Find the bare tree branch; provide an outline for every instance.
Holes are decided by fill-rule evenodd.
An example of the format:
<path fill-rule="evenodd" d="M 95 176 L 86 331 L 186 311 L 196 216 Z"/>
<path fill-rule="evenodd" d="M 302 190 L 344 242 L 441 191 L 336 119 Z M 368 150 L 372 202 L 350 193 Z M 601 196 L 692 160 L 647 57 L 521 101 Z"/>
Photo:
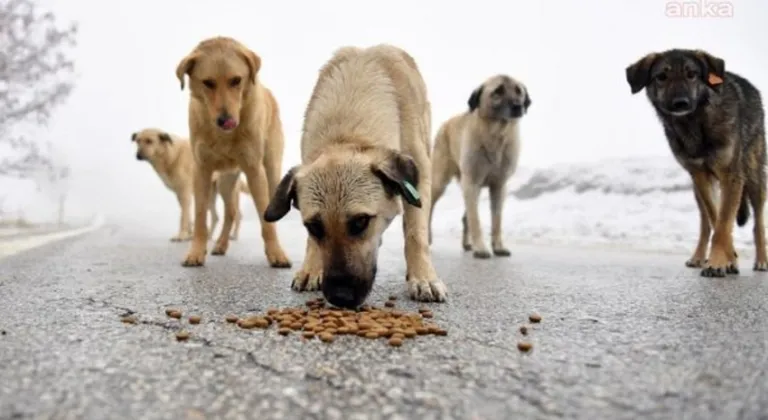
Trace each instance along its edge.
<path fill-rule="evenodd" d="M 53 170 L 54 166 L 47 155 L 41 151 L 40 143 L 24 135 L 14 134 L 22 124 L 46 125 L 54 109 L 65 101 L 73 89 L 73 75 L 74 63 L 67 55 L 68 49 L 76 44 L 77 26 L 73 24 L 63 29 L 57 27 L 53 13 L 39 13 L 34 0 L 0 0 L 0 144 L 10 145 L 15 155 L 0 157 L 0 175 L 5 175 L 24 178 L 39 170 Z"/>

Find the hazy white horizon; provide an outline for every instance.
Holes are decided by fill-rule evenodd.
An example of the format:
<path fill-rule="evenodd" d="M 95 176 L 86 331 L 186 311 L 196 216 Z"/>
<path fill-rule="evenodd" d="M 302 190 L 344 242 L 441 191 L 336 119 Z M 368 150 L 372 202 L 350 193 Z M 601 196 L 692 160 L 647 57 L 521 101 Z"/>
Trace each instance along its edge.
<path fill-rule="evenodd" d="M 540 2 L 515 0 L 442 3 L 393 0 L 382 3 L 337 0 L 264 2 L 233 0 L 222 2 L 191 0 L 94 2 L 81 0 L 66 2 L 45 0 L 60 21 L 78 20 L 80 27 L 79 44 L 75 51 L 78 78 L 74 93 L 40 135 L 51 140 L 73 168 L 71 213 L 100 211 L 115 219 L 139 220 L 154 212 L 171 221 L 177 217 L 177 203 L 146 162 L 136 162 L 130 132 L 153 126 L 186 136 L 188 90 L 181 92 L 174 71 L 177 64 L 201 39 L 222 34 L 239 39 L 261 56 L 263 64 L 259 77 L 273 91 L 279 101 L 286 138 L 284 170 L 299 162 L 299 137 L 303 114 L 319 68 L 342 45 L 366 46 L 384 42 L 402 47 L 414 56 L 426 81 L 433 110 L 433 134 L 444 120 L 465 109 L 470 92 L 491 74 L 506 73 L 526 83 L 534 102 L 522 124 L 521 167 L 536 168 L 563 162 L 579 162 L 649 155 L 672 159 L 655 116 L 643 94 L 632 95 L 623 75 L 626 66 L 648 52 L 675 47 L 702 48 L 725 59 L 727 69 L 748 77 L 759 89 L 768 90 L 768 32 L 764 20 L 768 13 L 768 3 L 758 0 L 677 2 L 707 8 L 707 4 L 732 5 L 733 17 L 670 17 L 665 13 L 671 2 L 663 0 L 555 0 Z M 253 211 L 251 201 L 242 202 L 248 213 Z"/>

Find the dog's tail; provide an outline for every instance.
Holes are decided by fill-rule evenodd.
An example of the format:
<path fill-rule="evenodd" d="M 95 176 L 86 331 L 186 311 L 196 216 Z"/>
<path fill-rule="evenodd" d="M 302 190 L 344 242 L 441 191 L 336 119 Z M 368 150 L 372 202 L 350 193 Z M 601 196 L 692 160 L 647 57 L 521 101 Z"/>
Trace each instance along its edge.
<path fill-rule="evenodd" d="M 246 195 L 251 195 L 251 193 L 247 183 L 243 180 L 239 180 L 237 185 L 239 186 L 237 188 L 240 193 L 242 193 Z"/>
<path fill-rule="evenodd" d="M 738 209 L 736 220 L 738 226 L 741 227 L 745 225 L 749 219 L 750 213 L 748 198 L 746 192 L 747 191 L 743 191 L 740 205 Z"/>

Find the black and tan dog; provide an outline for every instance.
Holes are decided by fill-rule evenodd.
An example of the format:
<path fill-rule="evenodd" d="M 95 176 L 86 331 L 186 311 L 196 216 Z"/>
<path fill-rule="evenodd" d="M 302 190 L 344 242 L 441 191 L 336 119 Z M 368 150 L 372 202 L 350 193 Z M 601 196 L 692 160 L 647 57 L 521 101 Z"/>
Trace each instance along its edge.
<path fill-rule="evenodd" d="M 634 95 L 644 89 L 661 122 L 675 159 L 691 174 L 700 215 L 700 233 L 697 247 L 691 259 L 685 263 L 690 267 L 704 267 L 700 275 L 708 277 L 724 277 L 727 273 L 738 274 L 738 257 L 733 244 L 732 233 L 734 221 L 740 226 L 746 225 L 750 203 L 754 212 L 754 237 L 756 256 L 753 270 L 768 271 L 763 214 L 766 191 L 766 146 L 764 113 L 760 91 L 743 77 L 725 70 L 725 61 L 702 50 L 671 49 L 667 51 L 649 54 L 626 68 L 626 78 Z M 720 205 L 718 210 L 712 197 L 714 180 L 720 184 Z M 706 255 L 713 226 L 714 230 L 708 259 Z"/>
<path fill-rule="evenodd" d="M 369 48 L 345 47 L 338 50 L 322 68 L 306 110 L 301 143 L 302 164 L 289 170 L 279 184 L 265 214 L 265 221 L 274 222 L 286 215 L 292 205 L 298 209 L 309 234 L 303 267 L 294 276 L 292 288 L 298 291 L 321 289 L 327 300 L 335 306 L 355 307 L 363 303 L 371 290 L 376 276 L 378 252 L 382 235 L 393 219 L 404 210 L 403 225 L 408 286 L 411 298 L 420 301 L 444 301 L 447 290 L 433 267 L 428 241 L 428 210 L 430 206 L 431 168 L 429 142 L 431 112 L 424 81 L 413 58 L 395 46 L 380 45 Z"/>
<path fill-rule="evenodd" d="M 520 150 L 519 122 L 527 112 L 532 102 L 527 87 L 521 82 L 507 75 L 499 74 L 489 78 L 472 92 L 467 102 L 468 110 L 449 119 L 441 125 L 435 139 L 432 161 L 433 172 L 432 197 L 432 208 L 430 212 L 430 244 L 431 240 L 431 222 L 435 205 L 453 178 L 458 179 L 464 197 L 465 212 L 462 218 L 463 229 L 462 242 L 465 251 L 472 250 L 474 258 L 490 258 L 491 254 L 483 241 L 478 211 L 478 200 L 481 189 L 488 186 L 491 205 L 491 238 L 493 254 L 497 256 L 509 256 L 511 252 L 504 246 L 502 235 L 502 218 L 507 189 L 507 181 L 516 171 Z"/>

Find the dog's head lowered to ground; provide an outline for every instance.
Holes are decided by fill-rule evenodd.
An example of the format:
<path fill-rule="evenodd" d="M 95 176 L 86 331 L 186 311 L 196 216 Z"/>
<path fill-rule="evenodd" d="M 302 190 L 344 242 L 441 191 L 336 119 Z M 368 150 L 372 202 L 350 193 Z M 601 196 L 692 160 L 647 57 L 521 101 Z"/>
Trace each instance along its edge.
<path fill-rule="evenodd" d="M 693 113 L 700 107 L 707 104 L 713 95 L 719 93 L 725 78 L 725 61 L 702 50 L 671 49 L 666 51 L 648 54 L 626 68 L 626 79 L 631 88 L 632 95 L 645 88 L 648 98 L 657 111 L 663 114 L 675 117 L 682 117 Z"/>
<path fill-rule="evenodd" d="M 344 307 L 356 307 L 362 304 L 372 289 L 377 270 L 377 258 L 382 235 L 393 219 L 402 211 L 401 198 L 407 205 L 422 206 L 416 189 L 419 181 L 419 171 L 413 159 L 409 156 L 394 150 L 374 147 L 332 146 L 311 163 L 290 169 L 279 184 L 265 213 L 265 221 L 274 222 L 286 215 L 292 205 L 300 211 L 302 219 L 310 237 L 320 251 L 323 265 L 322 291 L 327 300 L 334 305 Z"/>
<path fill-rule="evenodd" d="M 131 134 L 131 139 L 136 145 L 136 160 L 143 160 L 152 161 L 159 157 L 164 155 L 166 151 L 173 143 L 171 136 L 166 132 L 156 129 L 145 129 Z"/>
<path fill-rule="evenodd" d="M 518 81 L 506 75 L 497 75 L 490 78 L 472 92 L 468 100 L 469 112 L 477 111 L 481 117 L 489 119 L 502 120 L 509 120 L 521 118 L 526 113 L 532 102 L 528 91 L 525 85 Z"/>
<path fill-rule="evenodd" d="M 192 98 L 205 104 L 212 124 L 224 131 L 234 130 L 240 122 L 240 111 L 251 89 L 255 86 L 258 72 L 261 66 L 261 61 L 258 55 L 234 39 L 223 37 L 217 37 L 201 41 L 192 52 L 181 60 L 176 69 L 176 74 L 183 90 L 185 74 L 189 77 L 189 86 Z"/>

